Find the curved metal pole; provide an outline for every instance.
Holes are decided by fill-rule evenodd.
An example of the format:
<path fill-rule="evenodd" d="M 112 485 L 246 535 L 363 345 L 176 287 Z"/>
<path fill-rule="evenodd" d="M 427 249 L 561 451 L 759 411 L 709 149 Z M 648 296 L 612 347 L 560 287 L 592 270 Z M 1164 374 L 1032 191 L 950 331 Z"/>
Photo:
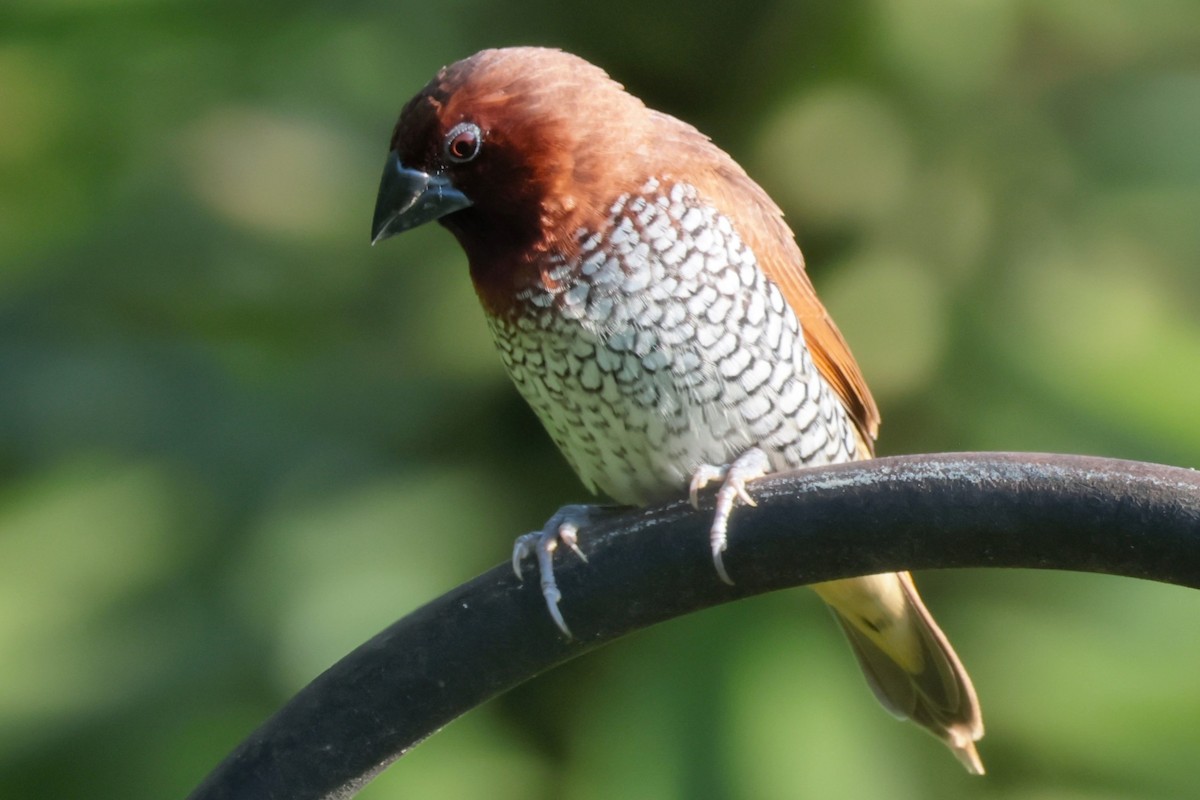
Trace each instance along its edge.
<path fill-rule="evenodd" d="M 580 534 L 588 564 L 560 552 L 557 574 L 564 597 L 562 610 L 577 639 L 563 639 L 547 615 L 537 583 L 519 584 L 505 563 L 420 608 L 369 640 L 312 682 L 235 749 L 190 796 L 194 800 L 225 798 L 342 798 L 351 796 L 381 769 L 459 715 L 543 671 L 637 629 L 722 602 L 790 586 L 883 571 L 953 567 L 1025 567 L 1097 572 L 1148 579 L 1200 588 L 1200 473 L 1182 468 L 1080 456 L 980 453 L 894 457 L 768 476 L 752 485 L 759 506 L 736 510 L 725 561 L 736 587 L 719 581 L 708 553 L 707 516 L 681 502 L 642 511 L 617 510 Z"/>

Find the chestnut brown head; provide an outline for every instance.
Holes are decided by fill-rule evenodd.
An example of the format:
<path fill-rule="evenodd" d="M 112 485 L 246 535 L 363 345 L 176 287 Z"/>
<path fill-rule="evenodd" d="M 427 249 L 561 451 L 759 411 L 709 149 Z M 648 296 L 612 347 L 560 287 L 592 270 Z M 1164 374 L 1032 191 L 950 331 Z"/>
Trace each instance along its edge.
<path fill-rule="evenodd" d="M 573 55 L 541 47 L 486 50 L 442 69 L 403 109 L 395 129 L 377 203 L 372 232 L 373 242 L 436 219 L 456 234 L 473 264 L 485 255 L 492 260 L 504 253 L 533 252 L 562 245 L 560 234 L 604 210 L 597 207 L 645 172 L 640 163 L 650 154 L 645 133 L 650 116 L 644 106 L 598 68 Z"/>

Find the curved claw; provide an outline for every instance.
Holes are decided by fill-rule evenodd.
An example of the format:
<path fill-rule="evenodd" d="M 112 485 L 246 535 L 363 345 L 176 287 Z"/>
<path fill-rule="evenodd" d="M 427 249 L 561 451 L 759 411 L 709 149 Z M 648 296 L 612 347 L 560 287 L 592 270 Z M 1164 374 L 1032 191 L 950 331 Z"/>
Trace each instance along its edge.
<path fill-rule="evenodd" d="M 578 527 L 574 524 L 569 522 L 565 522 L 558 527 L 558 538 L 564 544 L 584 563 L 588 563 L 588 559 L 578 545 Z"/>
<path fill-rule="evenodd" d="M 723 563 L 722 553 L 725 547 L 718 548 L 714 547 L 713 552 L 713 559 L 714 565 L 720 579 L 727 585 L 733 586 L 734 582 L 729 576 Z"/>
<path fill-rule="evenodd" d="M 549 613 L 556 625 L 566 636 L 571 637 L 571 633 L 567 626 L 559 608 L 562 595 L 556 584 L 553 571 L 553 554 L 556 548 L 558 535 L 556 527 L 550 527 L 539 534 L 535 550 L 541 578 L 541 589 Z"/>
<path fill-rule="evenodd" d="M 536 543 L 542 534 L 541 532 L 532 532 L 519 536 L 514 542 L 512 557 L 512 564 L 513 570 L 518 580 L 523 582 L 523 574 L 521 565 L 521 561 L 535 550 Z"/>

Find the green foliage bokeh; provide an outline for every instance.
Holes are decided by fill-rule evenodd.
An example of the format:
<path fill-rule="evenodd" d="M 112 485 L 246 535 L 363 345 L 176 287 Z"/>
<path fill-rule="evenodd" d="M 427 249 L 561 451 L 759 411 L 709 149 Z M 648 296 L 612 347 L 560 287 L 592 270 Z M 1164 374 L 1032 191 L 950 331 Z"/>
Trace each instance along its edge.
<path fill-rule="evenodd" d="M 547 44 L 575 51 L 601 65 L 649 103 L 693 122 L 741 161 L 787 210 L 820 291 L 853 347 L 884 411 L 881 453 L 984 449 L 1080 452 L 1195 466 L 1200 449 L 1200 5 L 1192 0 L 854 0 L 842 3 L 617 2 L 574 7 L 545 0 L 357 3 L 116 0 L 10 0 L 0 11 L 0 797 L 158 798 L 184 795 L 240 739 L 318 672 L 395 618 L 506 557 L 511 539 L 585 494 L 504 377 L 452 237 L 432 225 L 373 249 L 366 245 L 375 189 L 396 110 L 440 66 L 489 45 Z M 921 575 L 926 596 L 976 678 L 989 730 L 981 748 L 991 776 L 970 780 L 938 743 L 880 713 L 819 602 L 797 592 L 756 599 L 662 626 L 537 680 L 452 725 L 381 776 L 362 797 L 729 798 L 823 797 L 1160 798 L 1195 795 L 1191 759 L 1200 746 L 1199 595 L 1179 589 L 1092 575 L 985 571 Z"/>

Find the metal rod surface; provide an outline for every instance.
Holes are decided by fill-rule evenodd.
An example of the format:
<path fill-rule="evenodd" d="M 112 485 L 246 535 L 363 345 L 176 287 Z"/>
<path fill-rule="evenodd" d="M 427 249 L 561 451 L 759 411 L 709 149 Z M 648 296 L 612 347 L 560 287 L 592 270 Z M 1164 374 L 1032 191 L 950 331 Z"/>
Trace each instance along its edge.
<path fill-rule="evenodd" d="M 1016 567 L 1086 571 L 1134 577 L 1200 588 L 1200 472 L 1139 462 L 1064 455 L 967 453 L 894 457 L 768 476 L 750 485 L 759 506 L 738 508 L 734 516 L 725 563 L 737 586 L 720 582 L 709 555 L 706 515 L 681 502 L 647 510 L 613 512 L 579 535 L 588 563 L 559 552 L 557 574 L 564 598 L 561 608 L 576 638 L 564 639 L 546 613 L 536 579 L 520 584 L 505 563 L 440 597 L 390 626 L 318 677 L 247 738 L 190 794 L 191 800 L 349 798 L 383 768 L 457 716 L 544 671 L 632 631 L 723 602 L 786 587 L 863 574 L 902 569 Z"/>

